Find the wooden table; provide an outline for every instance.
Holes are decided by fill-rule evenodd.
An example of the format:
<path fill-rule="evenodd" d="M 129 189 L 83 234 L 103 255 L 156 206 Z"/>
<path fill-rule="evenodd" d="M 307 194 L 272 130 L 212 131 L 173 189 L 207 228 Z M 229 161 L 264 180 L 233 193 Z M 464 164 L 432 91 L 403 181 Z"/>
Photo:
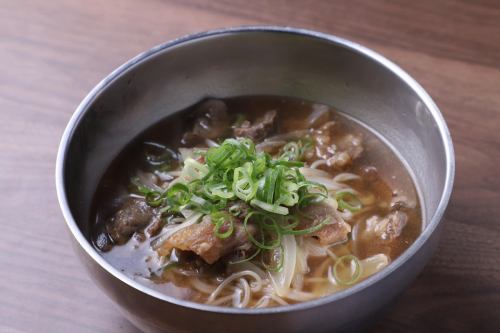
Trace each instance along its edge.
<path fill-rule="evenodd" d="M 211 1 L 194 0 L 148 1 L 121 0 L 109 1 L 78 1 L 70 0 L 33 1 L 1 0 L 0 5 L 0 188 L 3 196 L 0 203 L 0 332 L 137 332 L 93 284 L 72 252 L 68 234 L 56 200 L 54 181 L 54 165 L 58 143 L 64 127 L 79 102 L 96 83 L 116 67 L 138 53 L 164 41 L 189 33 L 225 26 L 256 24 L 290 25 L 318 30 L 348 38 L 372 48 L 398 63 L 419 81 L 435 99 L 445 116 L 453 136 L 457 160 L 456 185 L 446 217 L 443 237 L 438 250 L 428 266 L 373 331 L 380 332 L 475 331 L 500 331 L 500 2 L 495 0 L 357 1 L 267 1 L 263 0 Z"/>

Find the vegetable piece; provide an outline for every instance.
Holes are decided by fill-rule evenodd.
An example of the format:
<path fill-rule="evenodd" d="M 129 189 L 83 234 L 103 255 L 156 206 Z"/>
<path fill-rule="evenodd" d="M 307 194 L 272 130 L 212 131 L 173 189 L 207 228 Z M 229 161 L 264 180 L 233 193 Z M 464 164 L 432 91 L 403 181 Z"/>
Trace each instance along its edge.
<path fill-rule="evenodd" d="M 214 224 L 214 234 L 218 237 L 222 239 L 228 238 L 233 233 L 234 229 L 234 219 L 229 213 L 222 211 L 219 212 L 215 212 L 211 214 L 211 219 Z M 227 227 L 226 231 L 221 232 L 222 227 Z M 230 224 L 228 225 L 230 226 L 226 226 L 226 223 Z"/>
<path fill-rule="evenodd" d="M 294 276 L 296 266 L 297 252 L 297 246 L 295 238 L 293 235 L 285 235 L 282 237 L 283 251 L 283 265 L 282 269 L 276 272 L 269 272 L 275 290 L 277 295 L 281 297 L 285 297 L 290 289 L 290 286 Z"/>
<path fill-rule="evenodd" d="M 362 272 L 362 268 L 359 260 L 356 256 L 352 255 L 346 255 L 337 259 L 337 260 L 331 269 L 334 278 L 337 284 L 342 285 L 351 285 L 358 281 L 360 277 Z"/>
<path fill-rule="evenodd" d="M 289 211 L 288 208 L 276 205 L 269 204 L 265 202 L 256 199 L 252 199 L 250 203 L 252 205 L 260 208 L 266 211 L 277 214 L 284 215 L 288 215 Z"/>
<path fill-rule="evenodd" d="M 350 191 L 344 190 L 340 190 L 342 191 L 337 191 L 335 195 L 337 200 L 339 209 L 342 211 L 348 210 L 353 213 L 358 211 L 362 208 L 362 204 L 361 202 L 356 195 L 356 194 Z"/>

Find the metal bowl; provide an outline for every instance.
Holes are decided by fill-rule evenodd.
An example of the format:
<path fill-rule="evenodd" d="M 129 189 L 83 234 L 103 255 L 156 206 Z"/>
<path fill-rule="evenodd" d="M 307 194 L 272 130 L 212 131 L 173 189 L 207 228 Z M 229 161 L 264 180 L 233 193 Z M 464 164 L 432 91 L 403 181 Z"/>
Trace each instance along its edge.
<path fill-rule="evenodd" d="M 218 332 L 292 332 L 350 330 L 365 326 L 405 288 L 423 268 L 437 245 L 442 217 L 449 200 L 454 176 L 454 153 L 449 131 L 438 108 L 421 86 L 399 67 L 380 55 L 358 44 L 333 36 L 306 30 L 276 27 L 243 27 L 213 31 L 184 37 L 156 47 L 139 55 L 117 69 L 96 86 L 81 103 L 68 124 L 61 141 L 57 160 L 56 181 L 59 202 L 67 224 L 71 232 L 75 250 L 95 282 L 116 304 L 130 321 L 146 332 L 183 332 L 208 330 Z M 289 96 L 330 104 L 360 120 L 384 137 L 403 158 L 413 173 L 423 204 L 424 230 L 415 243 L 385 269 L 351 288 L 330 296 L 299 304 L 265 309 L 241 309 L 210 306 L 172 298 L 137 283 L 107 263 L 89 243 L 90 203 L 100 178 L 110 163 L 129 141 L 145 129 L 163 118 L 208 96 L 224 97 L 262 94 Z"/>

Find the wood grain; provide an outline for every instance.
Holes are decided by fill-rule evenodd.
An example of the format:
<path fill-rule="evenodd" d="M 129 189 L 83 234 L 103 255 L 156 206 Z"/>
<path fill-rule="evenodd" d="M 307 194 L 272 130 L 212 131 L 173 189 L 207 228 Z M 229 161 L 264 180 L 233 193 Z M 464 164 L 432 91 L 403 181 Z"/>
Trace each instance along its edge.
<path fill-rule="evenodd" d="M 274 24 L 304 27 L 339 35 L 364 44 L 389 57 L 413 75 L 431 94 L 441 108 L 450 127 L 456 148 L 457 166 L 456 185 L 447 214 L 442 241 L 430 264 L 373 330 L 377 332 L 415 332 L 430 331 L 469 332 L 500 331 L 500 104 L 500 5 L 498 1 L 433 0 L 417 1 L 264 1 L 222 0 L 206 2 L 201 0 L 147 1 L 120 0 L 108 1 L 13 1 L 0 1 L 0 189 L 4 196 L 0 202 L 0 332 L 137 332 L 91 282 L 71 251 L 69 237 L 57 204 L 53 174 L 58 141 L 69 118 L 81 99 L 102 77 L 134 55 L 157 44 L 184 34 L 225 26 L 256 24 Z"/>

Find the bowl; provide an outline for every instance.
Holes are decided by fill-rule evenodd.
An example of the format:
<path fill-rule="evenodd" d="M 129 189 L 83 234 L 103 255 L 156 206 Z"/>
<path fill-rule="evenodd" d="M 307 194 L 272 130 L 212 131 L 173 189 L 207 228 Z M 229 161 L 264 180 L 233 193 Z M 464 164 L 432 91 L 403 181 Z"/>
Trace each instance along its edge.
<path fill-rule="evenodd" d="M 193 332 L 207 330 L 218 332 L 313 332 L 349 331 L 366 327 L 401 293 L 423 268 L 438 243 L 442 216 L 449 201 L 454 175 L 454 158 L 452 142 L 445 122 L 437 106 L 420 85 L 400 68 L 379 54 L 351 41 L 318 32 L 282 27 L 240 27 L 213 31 L 187 36 L 155 47 L 135 57 L 111 73 L 88 94 L 78 107 L 66 128 L 59 147 L 56 170 L 56 184 L 59 203 L 73 240 L 75 252 L 98 287 L 113 300 L 126 318 L 144 332 Z M 330 296 L 299 304 L 263 309 L 244 309 L 216 307 L 172 298 L 135 282 L 105 261 L 89 242 L 90 205 L 98 183 L 105 170 L 125 145 L 146 128 L 178 110 L 183 109 L 208 96 L 223 98 L 243 95 L 278 95 L 294 97 L 332 105 L 372 128 L 399 154 L 413 174 L 423 207 L 424 225 L 423 232 L 411 246 L 385 269 L 352 287 Z"/>

